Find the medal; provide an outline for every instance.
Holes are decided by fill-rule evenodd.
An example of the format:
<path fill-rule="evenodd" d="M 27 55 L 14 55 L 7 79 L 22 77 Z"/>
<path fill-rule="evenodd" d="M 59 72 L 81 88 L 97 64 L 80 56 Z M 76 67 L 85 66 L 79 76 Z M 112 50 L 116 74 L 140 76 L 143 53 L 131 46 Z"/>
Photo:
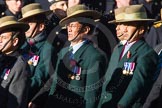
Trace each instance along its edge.
<path fill-rule="evenodd" d="M 80 80 L 80 76 L 78 74 L 75 78 L 76 80 Z"/>
<path fill-rule="evenodd" d="M 127 71 L 125 70 L 123 70 L 123 74 L 126 75 Z"/>
<path fill-rule="evenodd" d="M 123 74 L 126 75 L 128 74 L 128 62 L 124 62 L 124 67 Z"/>
<path fill-rule="evenodd" d="M 34 64 L 33 63 L 33 62 L 29 60 L 28 63 L 30 65 Z"/>
<path fill-rule="evenodd" d="M 38 64 L 39 56 L 35 55 L 33 57 L 33 66 L 36 66 Z"/>
<path fill-rule="evenodd" d="M 133 75 L 133 72 L 135 67 L 135 63 L 133 62 L 132 62 L 129 64 L 130 66 L 129 65 L 130 73 L 128 74 Z"/>
<path fill-rule="evenodd" d="M 75 78 L 74 74 L 73 76 L 72 74 L 71 79 L 74 80 Z"/>
<path fill-rule="evenodd" d="M 10 69 L 6 69 L 5 71 L 6 71 L 3 79 L 6 80 L 7 79 L 9 74 L 10 74 Z"/>

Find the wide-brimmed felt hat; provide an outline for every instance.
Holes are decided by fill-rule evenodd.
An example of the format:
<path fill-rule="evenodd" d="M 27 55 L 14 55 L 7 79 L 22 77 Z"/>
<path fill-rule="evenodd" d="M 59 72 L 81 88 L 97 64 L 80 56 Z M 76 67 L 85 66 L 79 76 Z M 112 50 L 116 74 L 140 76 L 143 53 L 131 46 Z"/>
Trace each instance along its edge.
<path fill-rule="evenodd" d="M 25 6 L 21 9 L 22 14 L 22 18 L 18 20 L 20 21 L 24 21 L 29 19 L 38 15 L 44 14 L 47 15 L 53 12 L 50 10 L 44 10 L 42 7 L 39 3 L 32 3 L 30 4 L 29 4 Z"/>
<path fill-rule="evenodd" d="M 75 21 L 76 20 L 77 22 L 77 18 L 83 17 L 83 19 L 86 18 L 90 18 L 94 20 L 95 20 L 101 17 L 101 14 L 97 11 L 93 10 L 89 10 L 88 7 L 87 7 L 84 5 L 76 5 L 74 6 L 73 6 L 67 9 L 67 17 L 64 18 L 58 23 L 62 26 L 64 26 L 70 22 Z"/>
<path fill-rule="evenodd" d="M 29 29 L 29 25 L 25 23 L 21 22 L 18 22 L 16 18 L 12 16 L 7 16 L 0 18 L 0 32 L 3 32 L 5 30 L 12 29 L 21 30 L 19 31 L 24 31 L 24 32 L 28 30 Z"/>
<path fill-rule="evenodd" d="M 51 4 L 62 1 L 69 1 L 67 0 L 49 0 L 47 1 Z"/>
<path fill-rule="evenodd" d="M 111 23 L 112 23 L 122 19 L 124 19 L 125 15 L 125 9 L 128 7 L 126 6 L 122 6 L 124 7 L 117 8 L 114 10 L 115 18 L 116 19 L 108 22 Z"/>
<path fill-rule="evenodd" d="M 147 17 L 147 13 L 146 10 L 143 5 L 131 5 L 127 7 L 126 8 L 124 12 L 124 16 L 123 19 L 117 20 L 113 22 L 111 21 L 108 23 L 115 23 L 124 22 L 128 22 L 141 21 L 139 22 L 143 21 L 142 22 L 146 21 L 144 22 L 148 21 L 152 21 L 156 19 L 150 19 Z"/>

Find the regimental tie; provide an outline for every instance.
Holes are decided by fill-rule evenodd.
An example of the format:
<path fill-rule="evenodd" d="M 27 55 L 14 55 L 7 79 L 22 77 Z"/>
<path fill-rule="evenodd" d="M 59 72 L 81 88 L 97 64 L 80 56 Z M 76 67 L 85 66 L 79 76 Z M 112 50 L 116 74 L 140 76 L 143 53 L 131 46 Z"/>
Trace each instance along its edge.
<path fill-rule="evenodd" d="M 80 80 L 81 78 L 80 79 L 81 72 L 81 68 L 77 62 L 74 58 L 74 54 L 72 53 L 73 49 L 71 46 L 69 49 L 70 54 L 69 52 L 69 56 L 70 66 L 71 72 L 68 76 L 68 78 L 70 78 L 72 80 Z"/>

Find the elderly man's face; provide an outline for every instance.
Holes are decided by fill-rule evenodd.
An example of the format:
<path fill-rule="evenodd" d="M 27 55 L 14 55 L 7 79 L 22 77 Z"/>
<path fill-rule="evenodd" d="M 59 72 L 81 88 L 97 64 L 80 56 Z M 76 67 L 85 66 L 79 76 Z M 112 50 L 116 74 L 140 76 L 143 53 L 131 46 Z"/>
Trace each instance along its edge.
<path fill-rule="evenodd" d="M 74 43 L 78 43 L 83 41 L 83 39 L 86 34 L 82 29 L 83 29 L 82 26 L 83 25 L 78 22 L 72 22 L 67 25 L 68 35 L 68 40 Z"/>
<path fill-rule="evenodd" d="M 23 0 L 7 0 L 5 1 L 8 8 L 13 14 L 15 14 L 21 11 L 21 9 L 23 5 Z"/>

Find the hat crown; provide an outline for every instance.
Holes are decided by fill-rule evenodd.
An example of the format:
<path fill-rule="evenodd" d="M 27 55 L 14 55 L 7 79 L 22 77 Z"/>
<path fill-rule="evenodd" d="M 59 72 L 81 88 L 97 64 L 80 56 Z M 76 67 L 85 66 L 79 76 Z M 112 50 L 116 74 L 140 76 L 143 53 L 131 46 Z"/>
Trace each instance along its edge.
<path fill-rule="evenodd" d="M 6 29 L 14 28 L 18 28 L 16 29 L 21 30 L 26 31 L 29 27 L 29 25 L 21 22 L 18 22 L 16 18 L 13 16 L 7 16 L 0 18 L 0 31 L 2 31 Z"/>
<path fill-rule="evenodd" d="M 0 28 L 4 26 L 5 25 L 7 24 L 5 23 L 17 23 L 17 21 L 15 17 L 11 16 L 8 16 L 0 18 Z"/>
<path fill-rule="evenodd" d="M 155 19 L 150 19 L 147 17 L 147 13 L 144 6 L 140 4 L 141 5 L 132 5 L 128 6 L 124 9 L 123 16 L 121 17 L 117 17 L 120 15 L 115 14 L 115 16 L 116 20 L 112 21 L 109 22 L 111 23 L 124 22 L 139 21 L 152 21 Z M 123 10 L 121 9 L 122 10 L 117 10 L 119 11 Z"/>
<path fill-rule="evenodd" d="M 80 22 L 86 21 L 87 18 L 94 20 L 95 20 L 101 17 L 101 15 L 98 11 L 92 10 L 89 9 L 89 8 L 82 4 L 78 5 L 76 5 L 71 7 L 67 9 L 67 17 L 64 18 L 58 23 L 62 26 L 64 26 L 69 23 L 75 21 L 82 21 Z"/>
<path fill-rule="evenodd" d="M 73 14 L 78 11 L 87 11 L 89 9 L 84 5 L 77 5 L 73 6 L 67 9 L 67 16 L 69 16 Z"/>
<path fill-rule="evenodd" d="M 125 7 L 121 7 L 114 10 L 115 15 L 115 19 L 118 20 L 119 20 L 123 19 L 125 14 L 125 10 L 127 6 L 123 6 Z"/>
<path fill-rule="evenodd" d="M 41 10 L 42 12 L 42 8 L 41 5 L 37 3 L 35 3 L 27 5 L 22 8 L 22 15 L 23 15 L 27 12 L 35 10 L 39 10 L 37 11 Z"/>

